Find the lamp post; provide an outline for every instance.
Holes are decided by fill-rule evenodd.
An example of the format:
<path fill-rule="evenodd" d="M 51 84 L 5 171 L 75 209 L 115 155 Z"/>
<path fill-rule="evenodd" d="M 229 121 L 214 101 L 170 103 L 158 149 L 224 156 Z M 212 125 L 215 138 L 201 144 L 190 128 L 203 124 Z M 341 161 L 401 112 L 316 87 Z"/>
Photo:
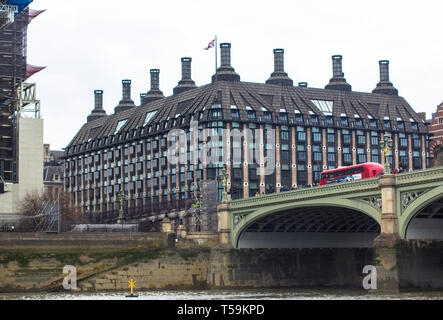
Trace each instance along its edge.
<path fill-rule="evenodd" d="M 226 201 L 228 200 L 227 195 L 226 187 L 227 185 L 227 181 L 228 175 L 225 168 L 223 167 L 218 177 L 221 180 L 223 189 L 222 194 L 222 201 Z"/>
<path fill-rule="evenodd" d="M 392 147 L 392 138 L 385 133 L 383 138 L 384 139 L 380 141 L 380 146 L 385 158 L 384 171 L 385 174 L 391 174 L 391 170 L 390 165 L 388 161 L 389 152 L 391 151 Z"/>
<path fill-rule="evenodd" d="M 124 195 L 123 191 L 120 191 L 118 194 L 118 199 L 120 204 L 119 211 L 118 223 L 122 223 L 124 218 L 123 203 L 124 199 Z"/>

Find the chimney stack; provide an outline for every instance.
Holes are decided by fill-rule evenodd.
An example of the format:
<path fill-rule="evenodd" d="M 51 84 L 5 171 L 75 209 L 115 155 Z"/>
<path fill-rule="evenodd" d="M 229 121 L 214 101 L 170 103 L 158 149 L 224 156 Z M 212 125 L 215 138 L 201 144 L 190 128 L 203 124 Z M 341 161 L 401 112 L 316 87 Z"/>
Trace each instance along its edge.
<path fill-rule="evenodd" d="M 103 109 L 103 90 L 94 90 L 94 109 Z"/>
<path fill-rule="evenodd" d="M 135 107 L 134 103 L 131 99 L 131 80 L 125 79 L 126 80 L 122 80 L 122 99 L 116 107 L 115 106 L 114 112 L 116 113 Z"/>
<path fill-rule="evenodd" d="M 144 104 L 143 103 L 144 98 L 146 97 L 146 93 L 141 93 L 140 96 L 140 105 Z"/>
<path fill-rule="evenodd" d="M 387 60 L 380 60 L 379 62 L 380 74 L 380 81 L 372 92 L 375 93 L 393 95 L 398 96 L 398 91 L 389 80 L 389 61 Z"/>
<path fill-rule="evenodd" d="M 122 100 L 131 100 L 131 80 L 122 80 Z"/>
<path fill-rule="evenodd" d="M 142 102 L 143 105 L 152 101 L 158 100 L 159 99 L 164 98 L 164 96 L 162 92 L 159 88 L 159 76 L 160 70 L 158 69 L 150 69 L 151 83 L 151 87 L 150 91 L 148 91 Z"/>
<path fill-rule="evenodd" d="M 94 90 L 94 108 L 91 113 L 87 118 L 87 122 L 89 122 L 105 116 L 106 116 L 106 112 L 103 108 L 103 91 L 101 90 Z"/>
<path fill-rule="evenodd" d="M 274 54 L 274 71 L 271 75 L 271 76 L 266 82 L 266 84 L 277 84 L 287 86 L 291 86 L 293 85 L 293 81 L 289 78 L 287 73 L 284 70 L 284 49 L 275 49 L 273 50 Z"/>
<path fill-rule="evenodd" d="M 342 56 L 340 55 L 333 55 L 332 57 L 333 69 L 333 76 L 330 80 L 328 85 L 325 86 L 325 89 L 339 90 L 346 91 L 351 91 L 351 86 L 347 83 L 345 77 L 344 79 L 344 74 L 342 71 Z"/>
<path fill-rule="evenodd" d="M 160 70 L 158 69 L 152 69 L 150 70 L 151 80 L 151 91 L 154 91 L 159 90 L 159 76 Z"/>
<path fill-rule="evenodd" d="M 231 55 L 230 51 L 231 45 L 230 43 L 221 43 L 220 48 L 221 66 L 217 69 L 216 74 L 212 76 L 212 82 L 221 81 L 240 81 L 240 76 L 236 73 L 234 69 L 231 65 Z"/>
<path fill-rule="evenodd" d="M 173 89 L 173 93 L 174 95 L 188 90 L 196 87 L 195 83 L 191 78 L 191 66 L 192 58 L 188 57 L 183 57 L 182 59 L 181 57 L 182 75 L 182 79 L 179 81 L 177 86 Z"/>
<path fill-rule="evenodd" d="M 188 57 L 183 57 L 182 59 L 181 57 L 182 69 L 182 80 L 187 80 L 191 79 L 191 66 L 192 58 Z"/>

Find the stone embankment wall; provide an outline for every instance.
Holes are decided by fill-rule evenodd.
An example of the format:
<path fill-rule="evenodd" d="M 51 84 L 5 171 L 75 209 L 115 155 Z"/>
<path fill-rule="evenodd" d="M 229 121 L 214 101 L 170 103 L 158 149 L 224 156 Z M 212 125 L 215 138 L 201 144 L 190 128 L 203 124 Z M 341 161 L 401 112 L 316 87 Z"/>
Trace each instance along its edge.
<path fill-rule="evenodd" d="M 63 273 L 63 266 L 72 265 L 77 268 L 77 285 L 79 291 L 128 290 L 128 279 L 136 280 L 137 290 L 176 288 L 258 287 L 297 286 L 319 286 L 326 285 L 361 286 L 361 270 L 365 264 L 370 264 L 373 252 L 369 249 L 247 249 L 241 250 L 216 248 L 217 242 L 209 236 L 204 239 L 182 239 L 171 246 L 171 240 L 165 234 L 126 234 L 122 233 L 108 234 L 11 234 L 1 234 L 0 243 L 0 292 L 16 291 L 49 291 L 64 290 L 62 286 L 63 278 L 68 275 Z"/>
<path fill-rule="evenodd" d="M 401 241 L 397 246 L 397 258 L 399 282 L 400 288 L 409 288 L 411 287 L 423 289 L 432 289 L 443 288 L 443 241 L 427 241 L 409 240 L 407 241 Z"/>
<path fill-rule="evenodd" d="M 216 246 L 216 242 L 212 238 L 172 241 L 162 234 L 113 234 L 108 237 L 104 235 L 88 238 L 92 234 L 84 235 L 83 240 L 79 240 L 80 235 L 72 235 L 76 240 L 67 245 L 54 240 L 54 235 L 36 235 L 34 240 L 38 238 L 46 244 L 35 244 L 28 235 L 22 235 L 19 244 L 6 243 L 3 238 L 0 244 L 0 292 L 35 291 L 63 291 L 62 284 L 63 278 L 68 274 L 63 274 L 63 266 L 72 265 L 77 268 L 77 285 L 79 291 L 105 291 L 109 290 L 128 291 L 128 280 L 136 280 L 136 290 L 187 288 L 213 288 L 234 287 L 238 288 L 257 287 L 299 287 L 322 286 L 362 288 L 363 267 L 374 263 L 379 258 L 371 248 L 309 249 L 224 249 Z M 398 274 L 401 287 L 443 287 L 443 243 L 411 241 L 403 241 L 396 249 Z M 69 237 L 61 235 L 57 237 Z"/>

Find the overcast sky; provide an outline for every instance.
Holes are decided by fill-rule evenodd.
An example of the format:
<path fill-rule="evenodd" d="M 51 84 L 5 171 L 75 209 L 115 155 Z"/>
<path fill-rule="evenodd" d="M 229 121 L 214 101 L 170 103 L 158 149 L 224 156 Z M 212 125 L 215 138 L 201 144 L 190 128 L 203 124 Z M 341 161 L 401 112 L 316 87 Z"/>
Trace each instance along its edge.
<path fill-rule="evenodd" d="M 343 55 L 343 70 L 346 79 L 354 91 L 371 92 L 379 81 L 378 60 L 390 60 L 390 79 L 399 92 L 417 112 L 426 112 L 429 119 L 443 99 L 443 57 L 442 24 L 443 0 L 413 1 L 409 0 L 335 1 L 231 0 L 212 1 L 208 0 L 160 1 L 127 0 L 123 1 L 105 0 L 86 1 L 34 0 L 30 7 L 34 9 L 47 9 L 28 26 L 28 63 L 48 67 L 29 78 L 27 82 L 36 82 L 44 123 L 44 143 L 51 143 L 51 149 L 60 149 L 66 146 L 85 122 L 94 105 L 93 91 L 98 88 L 104 91 L 104 108 L 109 115 L 121 99 L 121 79 L 132 79 L 132 100 L 139 105 L 139 94 L 150 89 L 149 68 L 160 68 L 160 89 L 168 97 L 181 77 L 180 57 L 192 57 L 192 78 L 198 86 L 209 83 L 215 69 L 214 49 L 202 50 L 217 34 L 219 43 L 231 42 L 231 64 L 244 82 L 264 82 L 273 71 L 273 48 L 285 48 L 285 70 L 295 83 L 306 81 L 310 87 L 323 88 L 332 76 L 331 55 L 339 54 Z"/>

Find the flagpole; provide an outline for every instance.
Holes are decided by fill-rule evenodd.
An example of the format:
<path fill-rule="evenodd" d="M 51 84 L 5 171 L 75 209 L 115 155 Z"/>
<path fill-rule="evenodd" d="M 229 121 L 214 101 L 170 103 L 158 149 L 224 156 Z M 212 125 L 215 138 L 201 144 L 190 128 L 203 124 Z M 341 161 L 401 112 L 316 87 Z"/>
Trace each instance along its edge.
<path fill-rule="evenodd" d="M 215 72 L 217 72 L 217 36 L 215 36 Z"/>

